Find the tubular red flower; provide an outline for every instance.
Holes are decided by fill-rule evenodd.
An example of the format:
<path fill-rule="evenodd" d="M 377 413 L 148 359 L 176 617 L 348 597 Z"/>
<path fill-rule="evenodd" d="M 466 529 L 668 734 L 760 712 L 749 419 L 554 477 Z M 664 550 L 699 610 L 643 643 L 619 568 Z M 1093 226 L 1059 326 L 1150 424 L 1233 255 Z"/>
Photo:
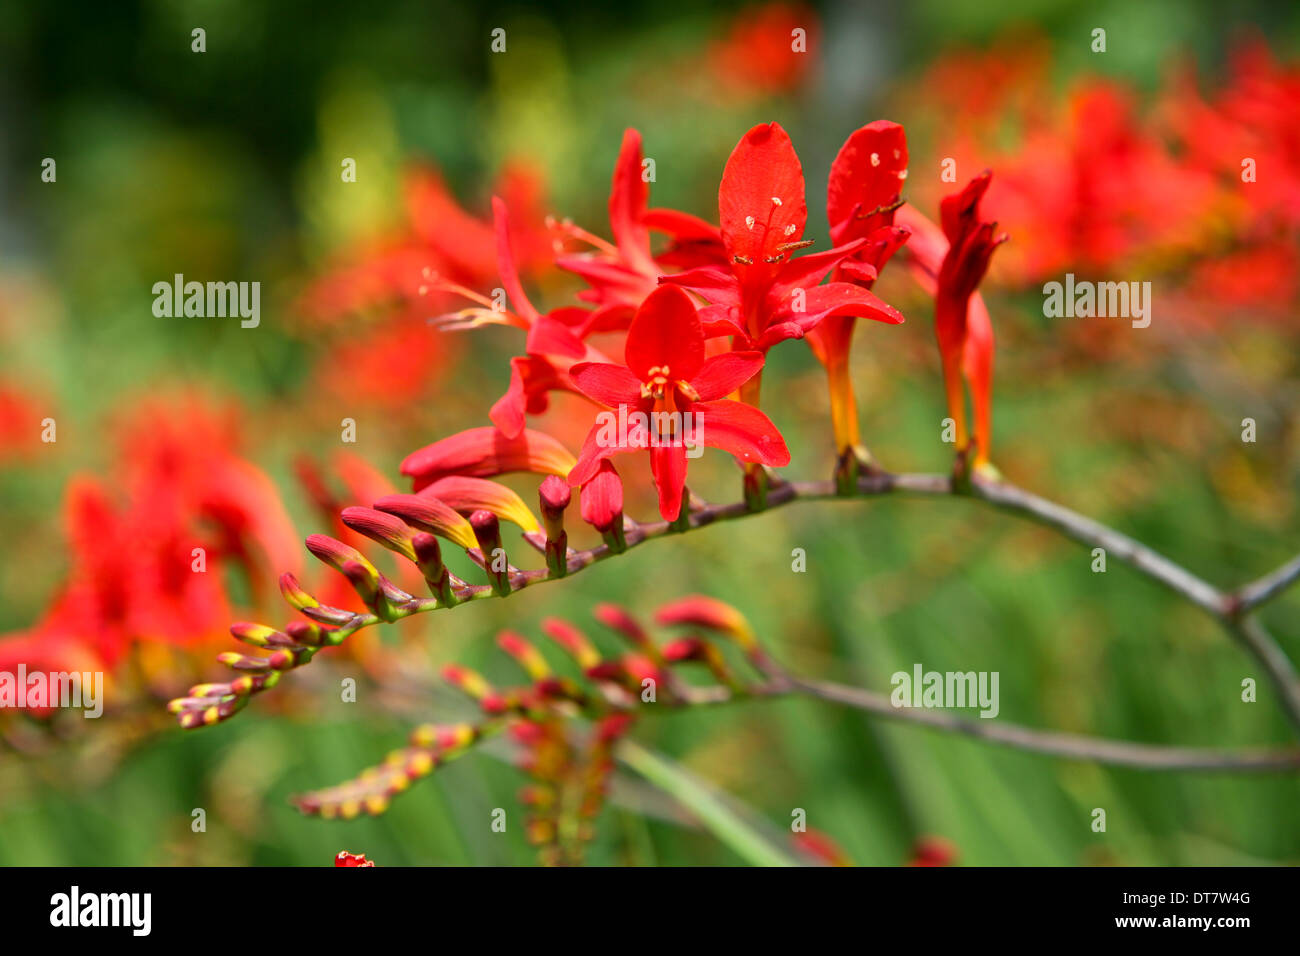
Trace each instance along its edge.
<path fill-rule="evenodd" d="M 966 419 L 963 377 L 969 386 L 974 414 L 975 466 L 988 463 L 991 445 L 991 394 L 994 339 L 988 311 L 977 289 L 996 247 L 1008 238 L 1005 234 L 995 234 L 996 224 L 981 220 L 978 206 L 992 179 L 987 171 L 971 181 L 963 190 L 941 201 L 941 228 L 910 208 L 905 216 L 915 235 L 908 245 L 917 280 L 935 296 L 936 334 L 942 360 L 949 414 L 955 422 L 958 451 L 965 451 L 972 442 Z"/>
<path fill-rule="evenodd" d="M 566 476 L 574 464 L 574 458 L 558 441 L 546 434 L 532 430 L 525 430 L 512 439 L 495 427 L 481 427 L 460 432 L 408 455 L 401 465 L 401 473 L 414 478 L 414 488 L 418 491 L 442 477 L 457 475 L 485 478 L 516 471 Z"/>
<path fill-rule="evenodd" d="M 870 290 L 880 270 L 910 235 L 910 229 L 894 226 L 894 215 L 901 202 L 901 189 L 907 174 L 908 152 L 902 126 L 882 119 L 858 129 L 846 140 L 833 163 L 828 181 L 827 206 L 831 240 L 836 245 L 862 240 L 858 250 L 837 265 L 831 277 Z M 857 317 L 850 314 L 831 314 L 806 333 L 811 350 L 827 370 L 834 432 L 838 451 L 843 454 L 859 446 L 856 402 L 849 372 L 849 354 Z"/>

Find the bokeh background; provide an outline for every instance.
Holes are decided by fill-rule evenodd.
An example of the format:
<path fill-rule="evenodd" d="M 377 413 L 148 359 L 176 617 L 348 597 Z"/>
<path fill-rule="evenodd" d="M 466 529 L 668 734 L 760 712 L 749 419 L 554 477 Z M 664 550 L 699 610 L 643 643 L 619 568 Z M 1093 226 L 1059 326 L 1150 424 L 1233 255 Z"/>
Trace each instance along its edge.
<path fill-rule="evenodd" d="M 1127 531 L 1224 587 L 1264 574 L 1300 549 L 1297 276 L 1300 252 L 1300 9 L 1291 3 L 1059 2 L 760 5 L 627 1 L 616 6 L 134 0 L 118 3 L 4 4 L 0 16 L 0 660 L 100 660 L 112 675 L 105 718 L 0 713 L 0 862 L 7 864 L 326 864 L 344 847 L 383 863 L 526 864 L 536 859 L 519 826 L 491 833 L 491 808 L 517 808 L 522 777 L 504 746 L 447 765 L 376 818 L 334 823 L 300 816 L 287 796 L 352 777 L 443 706 L 427 683 L 451 659 L 510 675 L 490 636 L 507 626 L 531 635 L 552 614 L 589 626 L 594 603 L 614 599 L 644 616 L 664 600 L 699 591 L 741 607 L 772 650 L 798 671 L 887 691 L 895 669 L 1000 671 L 1002 720 L 1169 745 L 1285 744 L 1289 733 L 1265 674 L 1207 618 L 1119 564 L 1094 575 L 1088 552 L 1018 520 L 959 502 L 885 500 L 789 509 L 638 550 L 562 584 L 374 630 L 216 728 L 182 734 L 160 706 L 195 680 L 218 677 L 230 619 L 288 620 L 274 587 L 277 570 L 307 563 L 295 539 L 330 526 L 328 514 L 419 446 L 486 420 L 520 342 L 503 330 L 451 335 L 432 330 L 418 270 L 430 263 L 484 290 L 498 284 L 481 250 L 493 191 L 505 194 L 537 253 L 524 256 L 530 290 L 555 305 L 573 288 L 545 267 L 544 215 L 556 213 L 607 237 L 606 192 L 623 128 L 637 126 L 658 169 L 652 201 L 714 219 L 721 164 L 750 125 L 776 119 L 789 130 L 805 165 L 813 236 L 825 236 L 825 174 L 840 143 L 863 122 L 886 117 L 907 126 L 913 160 L 906 198 L 934 217 L 943 158 L 956 158 L 960 183 L 988 165 L 996 180 L 986 208 L 1011 235 L 984 287 L 998 334 L 994 458 L 1008 478 Z M 965 864 L 1293 864 L 1300 855 L 1296 776 L 1149 774 L 1024 755 L 809 702 L 783 700 L 641 721 L 634 738 L 739 799 L 742 811 L 789 851 L 792 808 L 859 864 L 902 864 L 922 837 L 942 837 Z M 897 268 L 877 289 L 910 318 L 906 326 L 860 328 L 854 357 L 865 440 L 895 470 L 946 470 L 950 461 L 931 309 Z M 587 857 L 596 864 L 728 864 L 741 859 L 647 783 L 622 770 Z M 800 342 L 770 356 L 764 405 L 790 442 L 795 476 L 825 477 L 833 464 L 823 372 Z M 1042 317 L 1040 284 L 1064 275 L 1154 283 L 1154 323 Z M 154 317 L 152 283 L 174 276 L 262 282 L 262 320 Z M 1299 594 L 1264 613 L 1292 656 L 1300 655 Z M 696 489 L 717 501 L 739 495 L 734 467 L 714 461 Z M 194 540 L 215 556 L 202 585 L 185 576 Z M 1260 161 L 1254 191 L 1237 176 L 1243 155 Z M 653 503 L 630 482 L 629 512 L 652 515 Z M 358 702 L 339 701 L 338 679 L 360 679 Z M 808 30 L 808 54 L 790 54 L 791 27 Z M 507 29 L 507 53 L 488 52 L 494 27 Z M 341 158 L 357 159 L 357 183 L 340 182 Z M 1240 701 L 1245 677 L 1259 680 L 1259 702 Z M 357 421 L 357 443 L 340 442 L 341 419 Z M 1107 809 L 1107 833 L 1090 830 L 1092 808 Z M 790 571 L 795 547 L 807 550 L 807 573 Z M 206 53 L 191 52 L 193 28 L 206 29 Z M 57 160 L 57 181 L 40 180 L 43 158 Z M 1091 51 L 1094 28 L 1107 30 L 1107 52 Z M 57 442 L 41 442 L 44 418 L 57 421 Z M 191 809 L 202 807 L 208 830 L 191 832 Z M 1245 417 L 1257 421 L 1257 441 L 1240 440 Z"/>

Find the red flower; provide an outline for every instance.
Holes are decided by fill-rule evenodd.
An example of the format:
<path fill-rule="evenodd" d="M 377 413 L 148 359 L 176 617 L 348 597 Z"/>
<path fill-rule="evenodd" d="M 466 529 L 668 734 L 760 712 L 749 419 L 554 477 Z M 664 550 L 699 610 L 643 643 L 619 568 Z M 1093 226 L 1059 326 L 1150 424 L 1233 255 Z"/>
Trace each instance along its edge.
<path fill-rule="evenodd" d="M 516 270 L 507 205 L 494 199 L 498 269 L 513 312 L 464 287 L 438 280 L 433 287 L 458 293 L 480 304 L 444 317 L 444 328 L 467 328 L 485 324 L 507 324 L 526 330 L 525 354 L 511 359 L 511 380 L 507 392 L 491 409 L 491 419 L 506 434 L 513 437 L 523 431 L 526 415 L 546 412 L 552 391 L 576 391 L 567 372 L 576 361 L 607 361 L 607 357 L 584 342 L 591 333 L 626 330 L 636 309 L 664 275 L 664 266 L 687 267 L 723 259 L 718 229 L 693 216 L 670 209 L 648 209 L 648 186 L 642 174 L 641 138 L 635 129 L 626 130 L 609 192 L 609 215 L 614 245 L 566 221 L 554 225 L 555 231 L 593 246 L 594 252 L 558 255 L 556 265 L 581 277 L 590 286 L 577 297 L 595 308 L 568 306 L 541 314 L 528 299 Z M 650 230 L 667 233 L 673 242 L 659 257 L 651 253 Z"/>
<path fill-rule="evenodd" d="M 567 475 L 574 463 L 572 455 L 555 439 L 541 432 L 525 430 L 515 437 L 509 437 L 493 427 L 479 427 L 460 432 L 411 453 L 400 465 L 401 474 L 413 477 L 415 491 L 420 490 L 446 476 L 453 475 L 487 478 L 515 471 L 523 471 L 544 474 Z"/>
<path fill-rule="evenodd" d="M 992 179 L 987 171 L 971 181 L 962 191 L 947 197 L 941 202 L 942 236 L 932 222 L 913 212 L 907 215 L 916 235 L 909 244 L 922 284 L 935 294 L 936 336 L 941 354 L 949 415 L 955 420 L 957 449 L 963 453 L 971 443 L 965 410 L 963 377 L 969 385 L 974 416 L 975 466 L 988 463 L 991 437 L 991 386 L 994 342 L 989 314 L 976 290 L 986 271 L 994 249 L 1008 238 L 1005 234 L 995 235 L 996 223 L 982 221 L 978 206 Z"/>
<path fill-rule="evenodd" d="M 541 414 L 549 404 L 548 392 L 559 390 L 574 390 L 568 375 L 568 368 L 579 360 L 604 360 L 606 356 L 582 342 L 581 337 L 587 333 L 592 313 L 580 307 L 564 307 L 549 313 L 540 313 L 525 293 L 515 264 L 508 211 L 505 203 L 495 196 L 493 202 L 498 268 L 504 290 L 514 311 L 465 287 L 443 280 L 433 279 L 433 287 L 455 292 L 479 304 L 442 317 L 443 328 L 465 329 L 487 324 L 510 325 L 526 331 L 525 354 L 511 360 L 511 381 L 506 393 L 492 407 L 490 417 L 507 437 L 514 437 L 523 432 L 526 414 Z"/>
<path fill-rule="evenodd" d="M 707 56 L 716 87 L 739 96 L 753 97 L 785 93 L 798 87 L 808 73 L 811 56 L 807 51 L 816 49 L 818 28 L 817 13 L 803 5 L 774 2 L 759 7 L 743 9 L 731 22 L 724 37 L 710 46 Z M 804 30 L 804 49 L 795 49 L 794 29 Z"/>
<path fill-rule="evenodd" d="M 756 375 L 764 362 L 758 352 L 730 352 L 705 359 L 705 337 L 698 314 L 688 295 L 670 285 L 654 291 L 638 309 L 628 334 L 625 353 L 626 365 L 581 362 L 570 371 L 576 387 L 594 401 L 619 410 L 617 423 L 607 414 L 590 431 L 576 465 L 569 474 L 570 485 L 582 485 L 595 474 L 601 461 L 617 453 L 649 449 L 662 517 L 672 521 L 679 515 L 686 473 L 688 444 L 702 444 L 728 451 L 743 461 L 782 466 L 789 462 L 789 453 L 775 425 L 754 407 L 722 398 Z"/>
<path fill-rule="evenodd" d="M 231 615 L 232 598 L 227 572 L 239 570 L 257 604 L 265 571 L 278 567 L 296 571 L 300 563 L 297 535 L 270 479 L 234 451 L 233 419 L 196 398 L 176 397 L 142 404 L 121 430 L 117 468 L 104 479 L 78 476 L 68 483 L 63 512 L 68 536 L 68 574 L 44 615 L 23 634 L 0 638 L 0 670 L 8 662 L 24 662 L 32 669 L 61 660 L 96 665 L 88 669 L 115 672 L 142 643 L 152 645 L 154 653 L 133 658 L 149 679 L 177 680 L 170 647 L 182 656 L 209 640 L 224 638 Z"/>
<path fill-rule="evenodd" d="M 871 123 L 854 132 L 845 142 L 832 165 L 828 183 L 827 206 L 831 240 L 835 245 L 861 240 L 865 243 L 835 268 L 831 278 L 854 283 L 869 290 L 883 266 L 910 236 L 909 228 L 894 225 L 894 213 L 901 203 L 901 189 L 907 174 L 908 154 L 903 126 L 884 120 Z M 831 396 L 832 418 L 838 450 L 843 453 L 859 445 L 856 403 L 849 373 L 849 352 L 857 317 L 851 313 L 832 314 L 807 333 L 809 345 L 827 370 Z"/>
<path fill-rule="evenodd" d="M 353 854 L 347 851 L 340 851 L 335 858 L 334 866 L 343 868 L 354 867 L 373 867 L 377 865 L 373 861 L 367 860 L 365 854 Z"/>
<path fill-rule="evenodd" d="M 706 335 L 733 335 L 736 347 L 764 351 L 784 339 L 800 337 L 829 315 L 853 315 L 894 323 L 903 322 L 902 314 L 851 281 L 820 284 L 827 274 L 866 243 L 860 239 L 825 252 L 792 259 L 792 253 L 812 243 L 802 239 L 807 213 L 802 168 L 789 137 L 778 123 L 755 126 L 739 141 L 724 170 L 718 195 L 723 244 L 730 263 L 725 266 L 704 266 L 661 280 L 692 289 L 712 305 L 701 313 Z"/>
<path fill-rule="evenodd" d="M 724 261 L 719 229 L 700 219 L 672 209 L 648 209 L 649 188 L 643 173 L 643 157 L 639 132 L 629 128 L 625 132 L 612 180 L 608 206 L 613 245 L 565 223 L 561 228 L 597 247 L 595 252 L 563 255 L 556 258 L 556 265 L 583 278 L 591 288 L 578 294 L 578 298 L 597 306 L 584 325 L 583 333 L 627 328 L 635 310 L 653 290 L 665 272 L 662 266 L 669 263 L 681 267 Z M 670 247 L 658 256 L 651 253 L 650 230 L 666 233 L 672 240 Z"/>

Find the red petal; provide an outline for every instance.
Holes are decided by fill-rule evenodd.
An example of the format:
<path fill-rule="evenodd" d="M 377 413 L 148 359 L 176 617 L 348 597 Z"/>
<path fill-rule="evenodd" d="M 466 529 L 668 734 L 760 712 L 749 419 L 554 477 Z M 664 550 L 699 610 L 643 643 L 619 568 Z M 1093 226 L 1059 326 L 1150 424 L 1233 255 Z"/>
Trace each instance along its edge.
<path fill-rule="evenodd" d="M 622 258 L 633 269 L 646 274 L 655 274 L 657 270 L 650 256 L 648 232 L 643 222 L 647 206 L 648 184 L 643 180 L 641 138 L 635 129 L 628 128 L 625 133 L 613 176 L 609 201 L 609 214 L 612 231 Z"/>
<path fill-rule="evenodd" d="M 899 176 L 907 170 L 908 156 L 903 126 L 884 120 L 871 123 L 854 132 L 843 145 L 832 165 L 828 185 L 827 211 L 832 242 L 838 244 L 867 235 L 876 229 L 893 223 L 893 211 L 867 215 L 874 210 L 891 205 L 898 200 L 904 180 Z"/>
<path fill-rule="evenodd" d="M 665 520 L 672 521 L 678 517 L 681 509 L 687 466 L 686 447 L 680 443 L 651 447 L 651 460 L 653 476 L 659 497 L 660 514 Z"/>
<path fill-rule="evenodd" d="M 778 320 L 796 321 L 805 331 L 814 327 L 823 319 L 832 315 L 847 315 L 898 324 L 904 321 L 902 314 L 869 291 L 855 284 L 846 282 L 833 282 L 805 290 L 802 313 L 793 311 L 794 295 L 781 303 L 780 309 L 774 311 L 773 317 Z"/>
<path fill-rule="evenodd" d="M 696 403 L 690 407 L 698 423 L 698 435 L 705 445 L 727 451 L 743 461 L 782 467 L 790 462 L 790 455 L 783 438 L 773 423 L 758 409 L 744 403 L 728 400 Z"/>
<path fill-rule="evenodd" d="M 668 208 L 649 209 L 643 217 L 643 222 L 648 228 L 665 233 L 680 241 L 705 241 L 720 242 L 719 228 L 691 214 Z"/>
<path fill-rule="evenodd" d="M 624 366 L 606 363 L 581 363 L 570 368 L 570 375 L 574 383 L 582 393 L 598 403 L 616 408 L 623 404 L 635 403 L 640 397 L 640 380 Z"/>
<path fill-rule="evenodd" d="M 533 356 L 520 356 L 511 359 L 511 380 L 507 391 L 492 407 L 489 414 L 492 421 L 507 438 L 517 438 L 524 429 L 526 414 L 539 414 L 547 409 L 549 391 L 572 389 L 561 373 L 546 359 Z"/>
<path fill-rule="evenodd" d="M 836 265 L 865 246 L 865 240 L 855 240 L 850 243 L 824 252 L 806 255 L 790 260 L 781 267 L 773 282 L 771 294 L 781 299 L 795 288 L 809 288 L 821 282 Z"/>
<path fill-rule="evenodd" d="M 748 267 L 738 264 L 737 269 L 746 269 L 745 276 L 768 277 L 772 272 L 765 260 L 781 255 L 778 247 L 801 239 L 807 216 L 804 178 L 798 157 L 788 135 L 778 123 L 758 125 L 745 134 L 731 154 L 723 173 L 719 193 L 719 210 L 724 246 L 729 260 L 739 257 L 753 264 Z"/>
<path fill-rule="evenodd" d="M 594 526 L 599 531 L 604 532 L 613 527 L 616 521 L 621 520 L 623 509 L 623 489 L 621 480 L 614 466 L 608 460 L 601 460 L 594 476 L 583 484 L 580 490 L 580 513 L 583 519 Z"/>
<path fill-rule="evenodd" d="M 591 480 L 599 469 L 602 462 L 615 454 L 640 450 L 640 448 L 624 447 L 613 441 L 600 437 L 611 427 L 606 421 L 598 420 L 589 431 L 576 463 L 567 475 L 570 486 L 579 486 Z"/>
<path fill-rule="evenodd" d="M 543 474 L 567 475 L 574 462 L 572 455 L 555 439 L 543 433 L 526 429 L 514 438 L 508 437 L 495 427 L 480 427 L 458 433 L 410 454 L 401 464 L 401 473 L 413 477 L 416 491 L 445 475 L 459 474 L 481 477 L 490 477 L 512 471 L 526 471 Z"/>
<path fill-rule="evenodd" d="M 740 313 L 737 307 L 718 305 L 705 307 L 698 313 L 706 339 L 722 336 L 739 336 L 743 340 L 748 340 L 748 333 L 740 320 Z"/>
<path fill-rule="evenodd" d="M 972 230 L 979 223 L 979 204 L 991 183 L 992 171 L 986 170 L 973 179 L 959 192 L 946 197 L 940 202 L 940 221 L 945 237 L 952 243 Z"/>
<path fill-rule="evenodd" d="M 689 382 L 699 395 L 698 401 L 712 401 L 729 395 L 750 379 L 762 368 L 764 361 L 762 354 L 755 351 L 731 351 L 708 358 L 698 374 Z"/>
<path fill-rule="evenodd" d="M 641 382 L 649 381 L 651 368 L 668 366 L 674 379 L 690 380 L 699 370 L 704 361 L 704 335 L 695 306 L 687 294 L 676 286 L 667 285 L 656 288 L 646 299 L 637 311 L 629 330 L 625 351 L 627 365 Z"/>
<path fill-rule="evenodd" d="M 569 358 L 582 358 L 586 353 L 586 347 L 569 328 L 550 315 L 541 315 L 532 323 L 527 334 L 525 350 L 529 355 L 557 355 Z"/>
<path fill-rule="evenodd" d="M 515 264 L 510 237 L 508 212 L 505 204 L 500 198 L 493 196 L 494 225 L 496 230 L 498 267 L 504 288 L 519 315 L 527 321 L 531 322 L 537 319 L 538 313 L 524 293 Z"/>
<path fill-rule="evenodd" d="M 741 303 L 741 290 L 735 275 L 730 271 L 719 265 L 705 265 L 681 273 L 660 277 L 659 282 L 663 284 L 678 285 L 696 292 L 711 304 L 735 306 L 739 307 Z"/>

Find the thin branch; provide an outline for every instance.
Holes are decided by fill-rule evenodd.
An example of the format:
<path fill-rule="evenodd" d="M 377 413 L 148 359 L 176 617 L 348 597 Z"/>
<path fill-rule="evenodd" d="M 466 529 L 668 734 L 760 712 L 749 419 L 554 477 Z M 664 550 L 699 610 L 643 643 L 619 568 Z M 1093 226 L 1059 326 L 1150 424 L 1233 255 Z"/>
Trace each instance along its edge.
<path fill-rule="evenodd" d="M 1225 594 L 1199 577 L 1138 541 L 1067 508 L 1010 484 L 976 479 L 972 484 L 973 496 L 994 506 L 1051 527 L 1081 543 L 1103 548 L 1108 558 L 1115 557 L 1162 584 L 1215 617 L 1222 618 L 1227 612 L 1229 602 Z"/>
<path fill-rule="evenodd" d="M 1228 750 L 1152 745 L 1033 729 L 1003 721 L 960 717 L 941 711 L 895 707 L 887 695 L 828 682 L 790 678 L 793 689 L 816 698 L 841 704 L 879 716 L 953 732 L 1023 750 L 1073 760 L 1087 761 L 1154 771 L 1282 771 L 1300 768 L 1300 749 L 1260 749 Z"/>
<path fill-rule="evenodd" d="M 1300 731 L 1300 684 L 1289 658 L 1267 631 L 1243 613 L 1242 600 L 1224 592 L 1154 550 L 1109 527 L 1006 482 L 976 477 L 961 484 L 942 474 L 872 472 L 859 478 L 856 495 L 840 495 L 834 482 L 777 482 L 768 492 L 764 511 L 807 500 L 849 500 L 897 493 L 930 497 L 966 497 L 1040 523 L 1084 544 L 1104 548 L 1109 556 L 1124 562 L 1210 614 L 1259 661 L 1279 688 L 1288 718 Z M 251 695 L 275 685 L 282 672 L 306 665 L 323 646 L 334 646 L 361 629 L 386 619 L 375 613 L 354 613 L 332 608 L 317 607 L 303 610 L 306 615 L 329 625 L 315 646 L 281 642 L 271 659 L 231 655 L 231 667 L 255 673 L 232 683 L 201 685 L 203 693 L 171 702 L 183 727 L 195 727 L 223 720 L 242 709 Z M 651 540 L 758 513 L 743 500 L 726 504 L 702 504 L 691 511 L 683 527 L 662 520 L 644 524 L 625 519 L 626 550 Z M 604 544 L 586 551 L 569 551 L 563 575 L 544 568 L 529 570 L 510 569 L 508 593 L 566 576 L 621 553 Z M 496 596 L 496 589 L 487 585 L 466 585 L 454 589 L 454 604 L 407 595 L 390 605 L 390 620 Z M 1300 558 L 1245 589 L 1256 603 L 1277 594 L 1300 577 Z M 544 549 L 544 542 L 526 538 L 530 545 Z"/>
<path fill-rule="evenodd" d="M 1288 713 L 1296 723 L 1300 714 L 1300 680 L 1297 676 L 1294 666 L 1282 647 L 1258 619 L 1252 616 L 1229 617 L 1222 622 L 1227 631 L 1248 649 L 1263 665 L 1283 695 L 1283 704 Z"/>
<path fill-rule="evenodd" d="M 938 710 L 895 707 L 888 695 L 838 683 L 799 677 L 770 664 L 767 670 L 772 679 L 766 684 L 746 687 L 744 697 L 776 698 L 801 695 L 845 706 L 877 716 L 964 735 L 992 743 L 1060 758 L 1155 771 L 1277 772 L 1300 769 L 1300 748 L 1221 749 L 1152 745 L 1059 732 L 1039 730 L 1001 720 L 962 717 Z M 722 705 L 742 698 L 726 687 L 710 686 L 687 690 L 683 703 L 690 705 Z"/>
<path fill-rule="evenodd" d="M 1235 611 L 1239 614 L 1245 614 L 1276 597 L 1300 579 L 1300 554 L 1269 574 L 1239 589 L 1235 594 Z"/>

